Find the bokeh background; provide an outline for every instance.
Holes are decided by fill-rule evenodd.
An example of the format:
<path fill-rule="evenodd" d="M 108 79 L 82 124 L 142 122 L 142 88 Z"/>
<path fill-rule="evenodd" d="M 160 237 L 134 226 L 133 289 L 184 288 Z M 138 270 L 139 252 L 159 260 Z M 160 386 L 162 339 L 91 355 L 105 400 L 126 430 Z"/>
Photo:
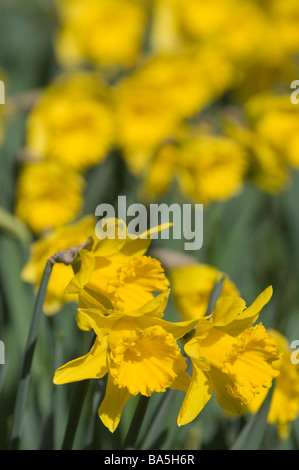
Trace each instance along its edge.
<path fill-rule="evenodd" d="M 278 330 L 291 342 L 299 338 L 299 221 L 298 212 L 299 190 L 299 105 L 291 104 L 291 81 L 298 79 L 299 3 L 291 0 L 221 0 L 135 0 L 60 0 L 0 0 L 0 75 L 6 86 L 6 104 L 0 107 L 1 142 L 0 147 L 0 339 L 5 343 L 5 365 L 0 365 L 0 449 L 6 449 L 22 361 L 35 298 L 35 284 L 22 280 L 21 273 L 29 258 L 32 244 L 50 231 L 93 214 L 100 203 L 116 204 L 118 195 L 126 195 L 128 203 L 204 203 L 204 243 L 201 251 L 188 253 L 198 262 L 211 265 L 229 276 L 248 305 L 270 284 L 275 293 L 260 317 L 264 325 Z M 85 351 L 88 339 L 75 323 L 76 302 L 62 303 L 57 312 L 43 317 L 33 367 L 21 446 L 25 449 L 60 448 L 68 416 L 69 404 L 75 385 L 53 387 L 52 380 L 56 368 Z M 181 428 L 174 425 L 183 395 L 171 391 L 161 405 L 161 395 L 152 397 L 139 440 L 139 447 L 146 449 L 229 449 L 246 423 L 246 417 L 227 417 L 213 398 L 195 421 Z M 73 448 L 119 449 L 128 429 L 137 401 L 133 398 L 126 407 L 119 428 L 112 436 L 99 421 L 96 411 L 104 391 L 103 385 L 94 381 L 90 387 Z M 294 419 L 289 437 L 280 440 L 274 425 L 267 425 L 259 444 L 262 449 L 299 449 L 299 419 Z M 183 240 L 153 240 L 152 248 L 169 249 L 185 254 Z M 180 316 L 171 297 L 164 319 L 179 320 Z M 42 173 L 29 172 L 36 164 Z M 90 82 L 81 76 L 83 72 L 91 75 Z"/>

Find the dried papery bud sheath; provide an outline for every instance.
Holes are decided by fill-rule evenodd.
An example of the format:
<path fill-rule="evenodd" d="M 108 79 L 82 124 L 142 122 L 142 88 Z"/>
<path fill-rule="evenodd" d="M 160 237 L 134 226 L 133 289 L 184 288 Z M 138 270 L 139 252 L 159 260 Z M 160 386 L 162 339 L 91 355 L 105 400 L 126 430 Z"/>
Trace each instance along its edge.
<path fill-rule="evenodd" d="M 197 264 L 196 258 L 191 255 L 186 254 L 175 250 L 161 248 L 158 248 L 151 250 L 150 255 L 159 260 L 166 270 L 174 269 L 185 266 L 193 265 Z"/>
<path fill-rule="evenodd" d="M 51 256 L 48 261 L 50 264 L 61 263 L 65 264 L 67 266 L 72 265 L 76 259 L 82 249 L 91 250 L 92 247 L 94 242 L 91 236 L 87 240 L 76 247 L 70 247 L 69 249 L 60 251 Z"/>

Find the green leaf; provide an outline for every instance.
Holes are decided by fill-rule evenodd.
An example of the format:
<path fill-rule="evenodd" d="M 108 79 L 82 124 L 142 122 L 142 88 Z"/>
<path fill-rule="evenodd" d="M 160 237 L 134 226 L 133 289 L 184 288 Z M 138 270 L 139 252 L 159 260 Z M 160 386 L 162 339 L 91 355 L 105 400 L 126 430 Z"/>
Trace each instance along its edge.
<path fill-rule="evenodd" d="M 237 439 L 233 445 L 229 450 L 257 450 L 261 449 L 261 448 L 265 435 L 268 424 L 267 423 L 267 418 L 269 410 L 273 392 L 273 385 L 265 400 L 260 408 L 257 413 L 252 416 L 242 430 Z"/>

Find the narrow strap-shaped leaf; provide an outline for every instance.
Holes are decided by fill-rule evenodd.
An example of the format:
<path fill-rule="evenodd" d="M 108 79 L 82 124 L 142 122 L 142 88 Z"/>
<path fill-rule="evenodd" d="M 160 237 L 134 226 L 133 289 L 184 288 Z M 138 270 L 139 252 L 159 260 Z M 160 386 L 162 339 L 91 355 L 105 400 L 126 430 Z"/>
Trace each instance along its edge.
<path fill-rule="evenodd" d="M 47 291 L 49 281 L 53 265 L 47 261 L 35 303 L 33 314 L 25 351 L 21 376 L 18 386 L 13 416 L 12 425 L 9 443 L 9 449 L 16 449 L 19 447 L 19 443 L 22 431 L 22 427 L 27 400 L 29 385 L 31 374 L 31 369 L 36 343 L 39 331 L 40 323 L 43 312 L 43 307 Z"/>
<path fill-rule="evenodd" d="M 69 416 L 63 441 L 61 450 L 70 450 L 72 449 L 81 414 L 90 383 L 90 379 L 86 380 L 83 380 L 77 383 L 72 398 L 69 412 Z M 92 331 L 90 342 L 88 348 L 88 352 L 93 344 L 95 340 L 96 335 Z"/>
<path fill-rule="evenodd" d="M 135 447 L 139 432 L 142 425 L 143 421 L 148 405 L 150 397 L 148 397 L 141 395 L 138 402 L 135 413 L 133 418 L 124 443 L 123 448 L 126 449 L 134 449 Z"/>
<path fill-rule="evenodd" d="M 273 391 L 274 386 L 273 385 L 269 392 L 265 400 L 260 408 L 257 413 L 252 416 L 242 430 L 237 439 L 233 445 L 229 450 L 260 450 L 265 434 L 267 426 L 267 418 L 271 402 Z"/>

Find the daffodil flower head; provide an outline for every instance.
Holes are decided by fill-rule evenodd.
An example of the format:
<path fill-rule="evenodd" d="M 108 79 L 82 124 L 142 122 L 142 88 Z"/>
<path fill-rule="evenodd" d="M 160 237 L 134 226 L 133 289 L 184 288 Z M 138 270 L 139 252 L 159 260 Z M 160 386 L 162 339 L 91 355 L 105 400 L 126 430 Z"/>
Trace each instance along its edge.
<path fill-rule="evenodd" d="M 76 219 L 80 214 L 83 204 L 83 189 L 85 185 L 85 181 L 82 176 L 69 167 L 53 161 L 43 161 L 41 162 L 32 162 L 24 164 L 20 172 L 16 192 L 16 198 L 15 211 L 16 215 L 26 223 L 36 235 L 40 235 L 42 232 L 60 227 L 69 223 Z"/>
<path fill-rule="evenodd" d="M 148 16 L 146 6 L 136 0 L 71 0 L 59 0 L 57 6 L 61 27 L 58 33 L 55 44 L 56 55 L 61 63 L 66 66 L 83 63 L 87 60 L 96 65 L 109 67 L 114 66 L 129 67 L 134 64 L 141 50 Z"/>
<path fill-rule="evenodd" d="M 281 333 L 272 329 L 268 332 L 277 342 L 280 354 L 280 358 L 273 364 L 279 373 L 275 383 L 269 411 L 267 419 L 268 423 L 276 425 L 280 439 L 287 439 L 291 431 L 291 423 L 298 417 L 299 411 L 299 365 L 291 362 L 291 352 L 289 343 L 286 337 Z M 262 404 L 267 395 L 268 391 L 266 388 L 263 393 L 257 396 L 248 406 L 248 410 L 252 413 L 256 413 Z"/>
<path fill-rule="evenodd" d="M 115 219 L 107 219 L 108 231 L 117 231 L 120 225 L 121 237 L 107 237 L 94 243 L 91 251 L 81 249 L 79 268 L 66 289 L 66 294 L 79 294 L 79 308 L 94 305 L 104 313 L 110 313 L 116 310 L 124 312 L 135 310 L 153 298 L 155 293 L 165 291 L 169 286 L 169 282 L 160 263 L 157 259 L 145 255 L 151 241 L 150 237 L 151 229 L 147 234 L 136 236 L 128 234 L 127 229 L 123 221 Z M 77 318 L 80 328 L 85 328 L 79 311 Z M 161 230 L 159 227 L 151 230 Z"/>
<path fill-rule="evenodd" d="M 253 326 L 259 315 L 260 311 L 272 297 L 272 288 L 268 287 L 247 309 L 244 300 L 239 297 L 223 297 L 218 300 L 212 314 L 208 317 L 201 318 L 198 322 L 195 335 L 185 346 L 185 351 L 192 360 L 193 368 L 192 380 L 179 414 L 178 425 L 186 424 L 194 419 L 209 400 L 214 389 L 219 405 L 227 412 L 233 414 L 243 413 L 245 408 L 258 394 L 271 387 L 273 379 L 279 375 L 273 364 L 279 357 L 279 351 L 275 339 L 270 336 L 261 323 Z"/>
<path fill-rule="evenodd" d="M 33 158 L 37 160 L 47 159 L 62 163 L 78 171 L 82 172 L 105 159 L 111 147 L 114 137 L 114 124 L 110 94 L 108 88 L 102 80 L 96 73 L 90 72 L 77 71 L 72 73 L 65 73 L 56 78 L 45 90 L 30 113 L 26 122 L 27 131 L 26 142 L 27 148 Z"/>
<path fill-rule="evenodd" d="M 135 311 L 127 312 L 115 312 L 109 315 L 104 315 L 95 309 L 82 309 L 80 313 L 85 323 L 96 332 L 96 340 L 90 352 L 85 356 L 74 360 L 59 368 L 55 374 L 54 383 L 61 384 L 91 378 L 102 378 L 108 371 L 106 394 L 99 408 L 99 415 L 102 421 L 112 433 L 118 425 L 124 405 L 132 395 L 140 394 L 146 396 L 150 396 L 155 392 L 164 392 L 168 387 L 186 391 L 190 381 L 189 375 L 185 372 L 186 362 L 176 341 L 190 331 L 196 325 L 195 321 L 176 323 L 164 321 L 162 317 L 168 301 L 169 291 L 165 291 Z"/>

